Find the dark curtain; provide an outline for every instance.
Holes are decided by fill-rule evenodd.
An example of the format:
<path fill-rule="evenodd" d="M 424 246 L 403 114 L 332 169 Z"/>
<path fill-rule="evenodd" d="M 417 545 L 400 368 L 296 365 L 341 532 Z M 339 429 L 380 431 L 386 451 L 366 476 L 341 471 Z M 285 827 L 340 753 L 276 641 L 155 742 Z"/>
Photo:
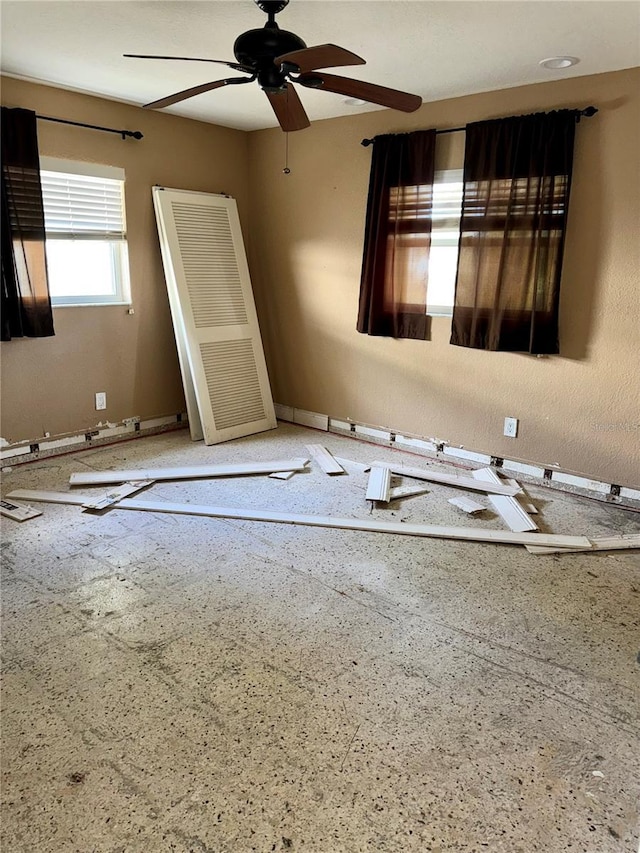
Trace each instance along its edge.
<path fill-rule="evenodd" d="M 45 248 L 45 233 L 35 113 L 27 110 L 2 107 L 1 114 L 1 245 L 2 251 L 1 340 L 9 340 L 14 337 L 42 337 L 54 335 L 53 320 L 48 287 Z"/>
<path fill-rule="evenodd" d="M 426 339 L 428 332 L 426 309 L 428 255 L 430 245 L 435 145 L 436 133 L 434 129 L 404 134 L 375 136 L 368 197 L 357 331 L 367 334 L 400 338 Z"/>
<path fill-rule="evenodd" d="M 482 349 L 534 353 L 559 353 L 558 312 L 562 260 L 572 169 L 576 111 L 561 111 L 480 122 L 467 125 L 464 172 L 464 188 L 457 278 L 451 344 Z"/>

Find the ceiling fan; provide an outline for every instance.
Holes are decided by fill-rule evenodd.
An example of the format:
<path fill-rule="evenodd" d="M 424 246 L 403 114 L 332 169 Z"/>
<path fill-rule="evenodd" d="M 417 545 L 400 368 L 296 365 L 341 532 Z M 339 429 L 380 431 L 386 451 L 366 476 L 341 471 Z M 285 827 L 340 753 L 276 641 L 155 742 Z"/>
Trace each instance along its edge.
<path fill-rule="evenodd" d="M 132 58 L 208 62 L 225 65 L 250 76 L 228 78 L 195 86 L 144 105 L 145 108 L 159 109 L 224 86 L 248 83 L 256 80 L 267 96 L 282 130 L 287 132 L 305 129 L 310 123 L 293 83 L 312 89 L 319 89 L 406 112 L 416 111 L 423 103 L 419 96 L 354 79 L 330 74 L 318 73 L 318 69 L 365 64 L 365 60 L 350 51 L 333 44 L 326 44 L 308 47 L 300 37 L 279 27 L 274 17 L 288 5 L 289 0 L 254 0 L 257 6 L 269 16 L 263 28 L 250 30 L 237 37 L 233 49 L 236 62 L 191 57 L 157 56 L 130 54 L 123 55 Z"/>

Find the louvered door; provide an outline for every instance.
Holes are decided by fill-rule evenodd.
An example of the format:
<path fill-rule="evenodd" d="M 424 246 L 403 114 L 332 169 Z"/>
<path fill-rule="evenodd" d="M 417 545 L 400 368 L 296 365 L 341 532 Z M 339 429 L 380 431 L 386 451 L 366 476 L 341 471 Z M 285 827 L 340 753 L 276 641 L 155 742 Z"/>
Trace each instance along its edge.
<path fill-rule="evenodd" d="M 276 422 L 235 199 L 222 196 L 154 187 L 153 195 L 172 316 L 184 386 L 192 438 L 204 438 L 205 444 L 213 444 L 276 427 Z"/>

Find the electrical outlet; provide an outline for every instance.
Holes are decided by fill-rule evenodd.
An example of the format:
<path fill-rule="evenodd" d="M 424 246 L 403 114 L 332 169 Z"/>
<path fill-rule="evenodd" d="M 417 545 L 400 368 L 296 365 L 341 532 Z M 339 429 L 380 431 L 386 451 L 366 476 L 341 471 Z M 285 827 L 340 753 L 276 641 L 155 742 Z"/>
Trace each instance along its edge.
<path fill-rule="evenodd" d="M 517 418 L 509 417 L 504 418 L 504 435 L 508 437 L 517 437 L 518 429 L 518 424 L 519 422 Z"/>
<path fill-rule="evenodd" d="M 106 396 L 106 392 L 97 392 L 95 395 L 95 410 L 105 410 L 107 407 Z"/>

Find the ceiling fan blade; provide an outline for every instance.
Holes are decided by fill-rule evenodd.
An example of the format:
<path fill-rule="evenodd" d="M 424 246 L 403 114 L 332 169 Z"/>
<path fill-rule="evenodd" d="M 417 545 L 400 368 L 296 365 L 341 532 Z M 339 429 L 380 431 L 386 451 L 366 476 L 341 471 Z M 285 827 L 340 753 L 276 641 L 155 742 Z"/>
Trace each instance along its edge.
<path fill-rule="evenodd" d="M 360 99 L 391 108 L 407 112 L 413 112 L 421 106 L 423 100 L 419 96 L 358 80 L 327 74 L 314 73 L 302 74 L 296 78 L 296 82 L 307 87 L 331 92 Z"/>
<path fill-rule="evenodd" d="M 124 57 L 129 58 L 139 58 L 146 59 L 167 60 L 190 61 L 206 62 L 225 65 L 235 70 L 252 72 L 253 68 L 236 63 L 220 60 L 203 58 L 171 56 L 149 55 L 127 54 L 123 54 Z"/>
<path fill-rule="evenodd" d="M 270 91 L 264 90 L 269 100 L 280 125 L 283 131 L 288 132 L 300 130 L 310 126 L 310 122 L 298 95 L 292 85 L 288 82 L 283 90 L 277 91 Z"/>
<path fill-rule="evenodd" d="M 324 44 L 293 51 L 274 58 L 274 64 L 278 66 L 285 62 L 297 65 L 301 73 L 321 68 L 365 64 L 365 60 L 350 51 L 333 44 Z"/>
<path fill-rule="evenodd" d="M 144 108 L 157 109 L 165 107 L 206 92 L 229 85 L 247 83 L 252 81 L 255 77 L 248 77 L 246 78 L 235 78 L 225 79 L 203 84 L 187 89 L 166 97 L 144 105 Z"/>

